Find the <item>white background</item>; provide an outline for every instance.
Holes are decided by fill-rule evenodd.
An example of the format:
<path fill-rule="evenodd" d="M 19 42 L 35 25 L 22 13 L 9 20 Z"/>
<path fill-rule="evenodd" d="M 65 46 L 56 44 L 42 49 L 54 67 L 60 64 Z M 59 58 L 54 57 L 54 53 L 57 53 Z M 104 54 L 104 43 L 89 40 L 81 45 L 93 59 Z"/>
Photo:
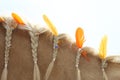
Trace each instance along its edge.
<path fill-rule="evenodd" d="M 6 15 L 4 14 L 10 15 L 12 11 L 13 12 L 14 12 L 20 15 L 20 16 L 24 16 L 27 20 L 36 24 L 40 24 L 46 26 L 46 25 L 42 18 L 42 15 L 45 14 L 50 18 L 55 25 L 59 33 L 64 33 L 68 34 L 73 38 L 71 39 L 75 40 L 75 31 L 77 27 L 81 27 L 84 29 L 85 33 L 86 41 L 84 45 L 85 46 L 89 46 L 94 48 L 97 50 L 98 50 L 100 41 L 104 34 L 108 35 L 108 42 L 107 55 L 120 55 L 120 28 L 120 1 L 118 0 L 0 0 L 0 15 Z"/>

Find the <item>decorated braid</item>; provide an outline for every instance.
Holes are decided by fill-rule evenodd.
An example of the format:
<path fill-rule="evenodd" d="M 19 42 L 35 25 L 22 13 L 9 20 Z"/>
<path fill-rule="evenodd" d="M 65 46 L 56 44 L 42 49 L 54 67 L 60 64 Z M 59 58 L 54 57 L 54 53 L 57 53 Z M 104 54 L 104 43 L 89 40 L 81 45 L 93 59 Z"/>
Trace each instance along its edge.
<path fill-rule="evenodd" d="M 80 28 L 80 27 L 76 29 L 76 44 L 78 48 L 78 49 L 76 57 L 76 66 L 75 64 L 77 75 L 77 80 L 81 80 L 81 76 L 79 66 L 79 62 L 81 54 L 85 55 L 85 56 L 87 55 L 83 53 L 83 50 L 81 53 L 81 49 L 85 40 L 84 36 L 84 32 L 82 28 Z"/>
<path fill-rule="evenodd" d="M 11 18 L 3 18 L 4 20 L 3 24 L 6 30 L 5 43 L 5 59 L 4 57 L 5 61 L 4 68 L 1 76 L 1 80 L 7 80 L 8 71 L 7 67 L 8 69 L 9 55 L 11 44 L 12 36 L 12 32 L 15 28 L 17 25 L 17 23 Z"/>
<path fill-rule="evenodd" d="M 55 61 L 57 56 L 58 50 L 58 37 L 59 39 L 58 33 L 56 28 L 49 19 L 46 15 L 43 15 L 43 18 L 46 23 L 52 32 L 54 36 L 53 39 L 53 57 L 52 55 L 53 58 L 51 62 L 48 66 L 47 71 L 46 69 L 45 80 L 49 80 L 48 79 L 52 71 L 54 64 Z"/>
<path fill-rule="evenodd" d="M 38 43 L 39 39 L 39 35 L 37 34 L 36 36 L 36 31 L 35 33 L 34 29 L 33 27 L 33 31 L 29 31 L 29 33 L 31 37 L 31 43 L 32 53 L 34 65 L 33 78 L 33 80 L 40 80 L 40 74 L 38 65 L 37 60 L 37 51 L 38 45 L 39 41 Z"/>
<path fill-rule="evenodd" d="M 107 48 L 107 36 L 104 36 L 101 41 L 99 51 L 99 57 L 101 58 L 102 62 L 101 69 L 102 67 L 103 76 L 103 80 L 108 80 L 105 70 L 106 66 L 107 68 L 106 58 L 106 54 L 107 50 L 106 52 Z"/>

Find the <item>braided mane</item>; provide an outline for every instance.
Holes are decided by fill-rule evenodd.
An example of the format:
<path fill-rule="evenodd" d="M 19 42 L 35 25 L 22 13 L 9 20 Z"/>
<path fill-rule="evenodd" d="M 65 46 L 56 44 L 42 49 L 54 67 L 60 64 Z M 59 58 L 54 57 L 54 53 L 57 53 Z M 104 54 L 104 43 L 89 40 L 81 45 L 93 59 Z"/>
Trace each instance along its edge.
<path fill-rule="evenodd" d="M 8 24 L 10 26 L 7 26 L 9 28 L 13 28 L 14 30 L 12 31 L 11 38 L 12 39 L 11 42 L 11 46 L 9 50 L 10 50 L 8 58 L 9 58 L 8 65 L 9 63 L 7 73 L 4 74 L 7 76 L 6 74 L 10 75 L 9 74 L 9 72 L 14 69 L 10 69 L 10 71 L 9 68 L 10 66 L 11 68 L 11 62 L 12 63 L 14 63 L 18 61 L 23 61 L 20 58 L 20 56 L 24 56 L 21 58 L 26 58 L 26 61 L 30 60 L 31 61 L 27 56 L 32 54 L 30 48 L 31 50 L 30 46 L 31 42 L 30 39 L 30 35 L 34 35 L 31 33 L 30 34 L 28 33 L 33 31 L 33 34 L 35 31 L 35 35 L 38 35 L 39 37 L 38 42 L 39 40 L 38 46 L 38 63 L 38 64 L 42 63 L 39 61 L 39 58 L 42 52 L 39 50 L 42 48 L 39 48 L 40 47 L 42 46 L 43 48 L 42 47 L 43 50 L 42 51 L 46 50 L 45 48 L 47 48 L 43 46 L 45 46 L 45 43 L 47 47 L 48 45 L 47 51 L 48 49 L 48 52 L 50 48 L 51 52 L 49 52 L 49 54 L 47 52 L 47 55 L 49 55 L 52 54 L 52 49 L 51 49 L 53 45 L 53 37 L 54 37 L 51 31 L 46 28 L 44 28 L 38 25 L 34 25 L 30 24 L 30 25 L 34 26 L 32 27 L 28 25 L 20 25 L 16 23 L 15 24 L 10 22 L 13 22 L 11 21 L 15 22 L 14 19 L 13 19 L 9 17 L 7 18 L 8 17 L 3 18 L 6 20 L 9 19 L 10 25 L 8 23 L 1 22 L 0 25 L 0 33 L 3 32 L 5 33 L 1 34 L 2 35 L 0 36 L 4 35 L 3 38 L 3 40 L 1 36 L 1 39 L 2 39 L 0 42 L 4 41 L 5 44 L 5 39 L 6 33 L 5 35 L 6 31 L 6 25 L 5 27 L 4 24 Z M 59 47 L 62 48 L 65 46 L 66 48 L 66 45 L 71 46 L 71 43 L 67 36 L 64 34 L 60 34 L 59 36 L 60 42 Z M 4 54 L 0 57 L 2 57 L 1 59 L 3 60 L 0 60 L 4 62 Z M 6 45 L 2 43 L 0 45 L 4 47 L 5 47 Z M 4 49 L 3 47 L 3 51 L 2 49 L 3 52 L 1 52 L 0 53 L 4 53 Z M 15 26 L 18 26 L 14 28 L 13 26 L 17 25 Z M 15 61 L 12 59 L 17 59 L 19 60 L 15 60 Z M 30 53 L 31 54 L 26 54 L 26 53 Z M 15 66 L 12 66 L 12 68 L 15 67 Z M 51 57 L 49 56 L 46 57 L 50 57 L 48 59 Z M 48 63 L 50 61 L 49 59 Z M 0 67 L 2 68 L 1 70 L 4 68 Z M 6 79 L 6 77 L 3 78 Z M 10 57 L 13 56 L 15 57 Z M 25 63 L 24 59 L 23 60 Z M 30 71 L 32 72 L 31 69 Z M 42 44 L 41 42 L 42 40 Z M 45 52 L 44 54 L 46 54 Z M 13 60 L 13 62 L 11 61 Z M 4 65 L 3 63 L 2 65 Z M 20 55 L 21 54 L 23 55 Z M 15 69 L 17 68 L 14 68 Z"/>
<path fill-rule="evenodd" d="M 1 80 L 7 80 L 6 77 L 6 75 L 9 80 L 44 80 L 44 77 L 49 64 L 53 58 L 53 54 L 54 48 L 53 50 L 54 42 L 54 35 L 49 29 L 44 27 L 40 25 L 35 25 L 31 23 L 27 22 L 26 21 L 27 24 L 26 25 L 22 25 L 18 24 L 17 23 L 13 18 L 9 17 L 2 17 L 6 20 L 8 20 L 8 22 L 0 22 L 0 77 L 4 72 L 4 75 Z M 75 42 L 72 41 L 68 35 L 64 34 L 60 34 L 58 35 L 57 35 L 59 39 L 58 47 L 58 54 L 56 58 L 56 60 L 51 73 L 48 79 L 49 80 L 76 80 L 76 72 L 75 65 L 76 54 L 78 50 L 78 47 L 77 47 Z M 96 51 L 93 48 L 89 47 L 84 47 L 80 49 L 84 51 L 85 51 L 90 59 L 90 62 L 88 62 L 82 57 L 78 60 L 80 60 L 79 63 L 80 67 L 77 67 L 80 69 L 81 73 L 81 79 L 84 80 L 103 80 L 103 74 L 101 70 L 101 66 L 102 62 Z M 105 71 L 109 79 L 113 80 L 114 79 L 118 80 L 120 79 L 119 76 L 116 76 L 117 73 L 120 73 L 119 66 L 120 68 L 120 65 L 116 63 L 120 63 L 120 57 L 118 56 L 111 56 L 113 57 L 108 57 L 106 58 L 106 62 L 108 65 L 105 69 Z M 5 54 L 7 51 L 7 60 L 5 60 Z M 5 63 L 9 63 L 7 65 L 7 68 L 5 68 Z M 39 76 L 35 74 L 39 73 L 39 72 L 36 72 L 39 70 L 40 72 Z M 115 72 L 113 76 L 112 71 L 114 71 Z M 5 26 L 7 24 L 10 26 Z M 7 43 L 10 43 L 8 46 Z M 5 40 L 8 39 L 7 41 Z M 6 52 L 4 51 L 7 50 Z M 9 61 L 7 62 L 4 61 Z M 34 73 L 35 75 L 33 76 Z M 6 35 L 7 33 L 7 37 Z M 7 45 L 7 49 L 6 47 Z"/>

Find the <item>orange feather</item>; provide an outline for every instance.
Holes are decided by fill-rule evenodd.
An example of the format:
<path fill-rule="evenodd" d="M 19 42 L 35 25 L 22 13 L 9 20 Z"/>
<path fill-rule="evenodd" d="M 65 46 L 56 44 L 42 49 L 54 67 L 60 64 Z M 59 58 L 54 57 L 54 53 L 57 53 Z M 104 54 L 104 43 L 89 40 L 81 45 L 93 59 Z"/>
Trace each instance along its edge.
<path fill-rule="evenodd" d="M 84 41 L 85 43 L 84 33 L 83 29 L 79 27 L 78 29 L 77 27 L 76 34 L 76 45 L 80 48 L 82 48 Z"/>
<path fill-rule="evenodd" d="M 14 19 L 18 24 L 25 25 L 24 21 L 19 17 L 21 16 L 19 16 L 15 13 L 13 13 L 11 14 Z"/>
<path fill-rule="evenodd" d="M 82 48 L 83 44 L 85 41 L 84 32 L 82 28 L 78 27 L 76 31 L 76 44 L 78 48 Z M 84 58 L 88 61 L 90 61 L 90 59 L 88 57 L 86 52 L 84 51 L 81 53 Z"/>

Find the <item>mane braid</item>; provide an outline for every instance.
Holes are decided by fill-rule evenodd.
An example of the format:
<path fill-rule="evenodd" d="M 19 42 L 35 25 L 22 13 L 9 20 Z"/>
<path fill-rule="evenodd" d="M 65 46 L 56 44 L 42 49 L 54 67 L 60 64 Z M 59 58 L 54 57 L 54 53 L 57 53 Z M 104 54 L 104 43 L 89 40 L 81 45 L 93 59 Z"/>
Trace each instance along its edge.
<path fill-rule="evenodd" d="M 107 66 L 106 59 L 103 60 L 102 58 L 102 67 L 101 65 L 103 74 L 103 80 L 108 80 L 105 70 L 105 69 Z"/>
<path fill-rule="evenodd" d="M 107 47 L 107 36 L 105 35 L 102 39 L 100 44 L 99 53 L 99 57 L 100 57 L 102 61 L 102 66 L 101 64 L 103 75 L 103 80 L 108 80 L 106 73 L 104 68 L 106 67 L 106 55 L 107 49 L 106 51 Z"/>
<path fill-rule="evenodd" d="M 5 18 L 6 19 L 4 23 L 3 21 L 3 24 L 6 30 L 5 44 L 5 56 L 4 60 L 5 58 L 4 68 L 1 76 L 1 80 L 7 80 L 8 71 L 7 67 L 8 69 L 9 55 L 11 45 L 12 33 L 12 32 L 14 29 L 12 25 L 14 24 L 14 26 L 18 26 L 17 25 L 11 18 L 10 20 Z"/>
<path fill-rule="evenodd" d="M 53 50 L 54 48 L 53 54 L 52 58 L 53 56 L 53 58 L 47 69 L 45 76 L 45 80 L 49 80 L 48 79 L 52 71 L 54 64 L 55 61 L 57 56 L 58 50 L 58 36 L 54 36 L 53 39 L 53 43 L 54 41 L 53 46 Z"/>
<path fill-rule="evenodd" d="M 79 48 L 77 52 L 76 61 L 76 66 L 75 64 L 77 75 L 77 80 L 81 80 L 81 76 L 79 66 L 79 62 L 81 54 L 80 51 L 82 49 Z"/>
<path fill-rule="evenodd" d="M 40 80 L 40 73 L 37 61 L 37 51 L 38 45 L 39 35 L 35 33 L 37 32 L 34 31 L 34 27 L 33 30 L 29 32 L 29 33 L 31 37 L 31 43 L 32 53 L 34 65 L 33 78 L 33 80 Z"/>

